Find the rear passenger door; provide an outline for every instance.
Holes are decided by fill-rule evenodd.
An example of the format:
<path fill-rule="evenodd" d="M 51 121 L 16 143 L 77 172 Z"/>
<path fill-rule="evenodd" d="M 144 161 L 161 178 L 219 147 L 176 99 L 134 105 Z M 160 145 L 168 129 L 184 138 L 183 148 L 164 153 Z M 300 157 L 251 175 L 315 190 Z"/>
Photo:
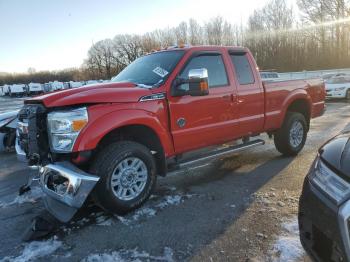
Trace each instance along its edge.
<path fill-rule="evenodd" d="M 263 131 L 264 123 L 264 90 L 261 81 L 259 81 L 258 71 L 256 68 L 255 62 L 248 52 L 240 51 L 234 51 L 229 53 L 233 67 L 237 89 L 237 97 L 240 131 L 243 136 L 250 135 Z"/>

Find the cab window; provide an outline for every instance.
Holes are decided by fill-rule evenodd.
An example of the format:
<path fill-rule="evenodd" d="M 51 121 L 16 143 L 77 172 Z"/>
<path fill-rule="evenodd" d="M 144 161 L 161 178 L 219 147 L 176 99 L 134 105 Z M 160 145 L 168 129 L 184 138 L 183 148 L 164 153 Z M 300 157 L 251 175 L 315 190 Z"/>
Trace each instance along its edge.
<path fill-rule="evenodd" d="M 246 54 L 231 54 L 230 56 L 233 64 L 238 81 L 240 85 L 245 85 L 252 84 L 255 82 L 254 75 L 247 57 Z"/>
<path fill-rule="evenodd" d="M 191 69 L 197 69 L 206 68 L 208 71 L 208 77 L 209 87 L 212 88 L 217 87 L 224 86 L 228 85 L 228 80 L 226 72 L 224 63 L 221 54 L 207 54 L 203 55 L 200 55 L 192 58 L 187 64 L 180 74 L 180 78 L 188 79 L 188 74 Z M 188 84 L 183 84 L 180 88 L 184 90 L 188 90 Z"/>

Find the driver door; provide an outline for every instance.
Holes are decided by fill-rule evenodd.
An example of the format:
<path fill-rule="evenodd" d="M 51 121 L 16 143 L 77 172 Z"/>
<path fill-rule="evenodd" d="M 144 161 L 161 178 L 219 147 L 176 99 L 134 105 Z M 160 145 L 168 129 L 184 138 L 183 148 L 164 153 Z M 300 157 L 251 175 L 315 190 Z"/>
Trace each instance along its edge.
<path fill-rule="evenodd" d="M 235 100 L 236 96 L 234 86 L 229 83 L 224 57 L 220 52 L 201 52 L 191 56 L 181 71 L 178 77 L 187 79 L 190 70 L 204 68 L 208 69 L 209 95 L 203 96 L 192 96 L 186 95 L 178 97 L 169 96 L 169 105 L 171 120 L 171 131 L 173 138 L 176 153 L 180 153 L 208 146 L 222 143 L 231 140 L 237 132 L 238 128 L 236 101 Z M 189 84 L 182 84 L 179 88 L 186 90 Z"/>

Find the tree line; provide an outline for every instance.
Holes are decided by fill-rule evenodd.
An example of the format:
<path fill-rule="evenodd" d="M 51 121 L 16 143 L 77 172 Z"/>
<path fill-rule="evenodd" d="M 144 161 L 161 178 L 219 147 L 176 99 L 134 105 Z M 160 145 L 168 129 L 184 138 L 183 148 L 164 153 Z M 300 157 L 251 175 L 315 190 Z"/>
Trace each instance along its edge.
<path fill-rule="evenodd" d="M 298 12 L 288 5 L 286 0 L 270 0 L 263 8 L 254 10 L 246 25 L 238 24 L 231 24 L 222 17 L 215 17 L 202 24 L 194 19 L 182 22 L 175 27 L 159 29 L 140 35 L 120 34 L 111 39 L 105 39 L 92 44 L 81 67 L 52 72 L 36 72 L 32 70 L 25 74 L 0 74 L 0 83 L 29 82 L 46 82 L 56 80 L 63 81 L 97 79 L 110 79 L 135 59 L 149 52 L 165 47 L 182 44 L 199 45 L 223 45 L 246 46 L 251 50 L 258 63 L 260 69 L 270 70 L 274 69 L 280 72 L 341 68 L 350 67 L 350 5 L 348 0 L 297 0 Z"/>

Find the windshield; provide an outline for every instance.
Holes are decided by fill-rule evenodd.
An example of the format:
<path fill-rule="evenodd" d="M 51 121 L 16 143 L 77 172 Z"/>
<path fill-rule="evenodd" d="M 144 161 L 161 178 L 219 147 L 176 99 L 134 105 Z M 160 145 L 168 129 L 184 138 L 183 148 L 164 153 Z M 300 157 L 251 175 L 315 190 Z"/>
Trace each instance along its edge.
<path fill-rule="evenodd" d="M 182 50 L 159 52 L 148 55 L 142 57 L 137 59 L 128 66 L 114 78 L 112 78 L 112 82 L 132 82 L 140 86 L 151 87 L 158 86 L 164 82 L 175 67 L 185 52 Z"/>

